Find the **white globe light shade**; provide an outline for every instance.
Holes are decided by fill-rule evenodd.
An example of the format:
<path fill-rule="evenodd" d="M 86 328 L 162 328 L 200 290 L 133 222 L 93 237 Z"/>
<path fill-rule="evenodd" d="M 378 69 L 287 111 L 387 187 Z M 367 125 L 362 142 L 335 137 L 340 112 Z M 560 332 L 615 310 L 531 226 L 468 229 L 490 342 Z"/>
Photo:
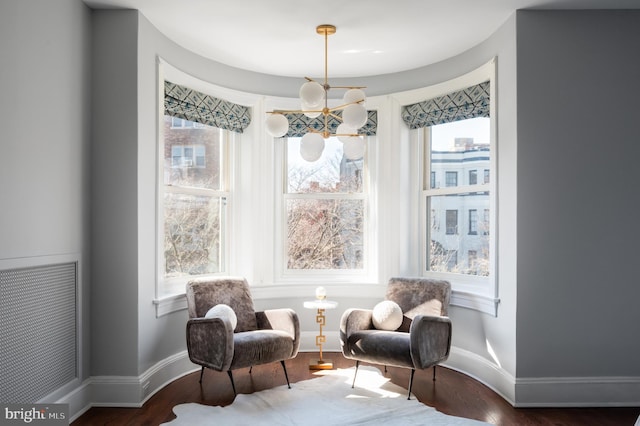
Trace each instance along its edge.
<path fill-rule="evenodd" d="M 314 81 L 310 81 L 303 84 L 300 89 L 299 94 L 302 103 L 310 107 L 317 107 L 322 104 L 324 100 L 325 94 L 323 86 L 318 83 Z"/>
<path fill-rule="evenodd" d="M 288 131 L 289 127 L 289 123 L 287 119 L 284 115 L 280 114 L 269 114 L 266 120 L 266 129 L 269 134 L 274 137 L 281 137 L 285 135 Z"/>
<path fill-rule="evenodd" d="M 366 124 L 368 118 L 368 114 L 366 108 L 359 104 L 351 104 L 344 108 L 342 114 L 343 123 L 352 128 L 356 129 L 360 128 Z"/>
<path fill-rule="evenodd" d="M 320 300 L 325 299 L 327 294 L 326 289 L 323 287 L 317 287 L 315 291 L 316 298 Z"/>
<path fill-rule="evenodd" d="M 310 118 L 315 118 L 321 115 L 322 114 L 321 107 L 319 106 L 312 106 L 308 105 L 303 102 L 301 102 L 301 110 L 304 111 L 304 115 Z"/>
<path fill-rule="evenodd" d="M 336 129 L 336 134 L 338 134 L 338 139 L 343 143 L 347 141 L 351 136 L 343 136 L 346 135 L 350 135 L 357 134 L 357 130 L 348 126 L 344 123 L 339 124 Z"/>
<path fill-rule="evenodd" d="M 363 138 L 359 137 L 350 137 L 343 145 L 343 152 L 346 158 L 350 160 L 356 160 L 361 158 L 364 156 L 365 148 L 365 143 Z"/>
<path fill-rule="evenodd" d="M 363 90 L 359 89 L 349 89 L 344 95 L 343 100 L 344 104 L 349 104 L 357 102 L 360 102 L 362 105 L 366 99 L 366 96 Z"/>
<path fill-rule="evenodd" d="M 324 139 L 320 134 L 316 133 L 306 133 L 302 138 L 300 144 L 300 154 L 303 159 L 309 162 L 315 162 L 320 158 L 325 147 L 325 143 Z"/>

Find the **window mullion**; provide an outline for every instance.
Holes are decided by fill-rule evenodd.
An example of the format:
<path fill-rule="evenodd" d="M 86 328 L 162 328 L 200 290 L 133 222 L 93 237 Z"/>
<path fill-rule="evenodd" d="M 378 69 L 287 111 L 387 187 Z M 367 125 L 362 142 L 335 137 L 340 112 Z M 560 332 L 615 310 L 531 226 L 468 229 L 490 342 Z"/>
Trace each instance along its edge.
<path fill-rule="evenodd" d="M 221 191 L 202 188 L 188 187 L 172 185 L 164 185 L 164 193 L 179 194 L 199 196 L 222 197 L 229 197 L 229 191 Z"/>
<path fill-rule="evenodd" d="M 469 194 L 481 192 L 490 192 L 490 184 L 481 184 L 479 185 L 470 185 L 450 187 L 444 187 L 440 188 L 428 189 L 423 191 L 424 195 L 429 196 L 449 195 L 464 194 Z"/>

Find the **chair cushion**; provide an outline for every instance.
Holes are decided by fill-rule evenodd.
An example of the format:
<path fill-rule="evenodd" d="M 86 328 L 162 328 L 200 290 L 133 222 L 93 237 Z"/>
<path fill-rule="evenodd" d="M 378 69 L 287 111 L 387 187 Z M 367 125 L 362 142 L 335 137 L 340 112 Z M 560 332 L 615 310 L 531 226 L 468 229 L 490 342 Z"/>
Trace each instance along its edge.
<path fill-rule="evenodd" d="M 294 342 L 292 336 L 288 333 L 278 330 L 255 330 L 244 332 L 234 333 L 234 354 L 230 369 L 240 368 L 269 363 L 281 360 L 289 359 L 292 355 Z"/>
<path fill-rule="evenodd" d="M 376 304 L 372 311 L 372 321 L 375 328 L 381 330 L 386 330 L 390 331 L 395 330 L 403 323 L 403 314 L 399 305 L 392 301 L 386 300 Z"/>
<path fill-rule="evenodd" d="M 237 325 L 237 317 L 235 313 L 231 307 L 225 304 L 217 304 L 207 311 L 204 318 L 211 318 L 215 317 L 226 318 L 230 322 L 232 329 L 236 330 L 235 329 Z"/>
<path fill-rule="evenodd" d="M 393 331 L 375 330 L 360 330 L 352 333 L 348 338 L 346 348 L 348 352 L 346 356 L 366 362 L 374 363 L 406 368 L 414 368 L 410 348 L 410 337 L 409 333 Z"/>

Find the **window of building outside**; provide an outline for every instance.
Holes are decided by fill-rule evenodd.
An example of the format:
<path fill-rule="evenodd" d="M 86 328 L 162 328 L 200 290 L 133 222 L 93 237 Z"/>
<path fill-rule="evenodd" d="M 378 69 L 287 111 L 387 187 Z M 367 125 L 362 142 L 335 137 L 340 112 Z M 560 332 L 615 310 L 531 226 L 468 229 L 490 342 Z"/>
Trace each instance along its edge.
<path fill-rule="evenodd" d="M 470 185 L 474 185 L 477 184 L 477 170 L 469 170 L 469 180 L 468 184 Z"/>
<path fill-rule="evenodd" d="M 165 294 L 182 293 L 186 282 L 194 277 L 224 272 L 225 268 L 225 236 L 227 204 L 229 200 L 229 191 L 226 167 L 227 163 L 227 145 L 228 131 L 175 117 L 164 115 L 162 149 L 163 155 L 163 181 L 160 186 L 161 220 L 160 239 L 162 250 L 160 255 L 161 269 L 160 292 Z"/>
<path fill-rule="evenodd" d="M 478 218 L 476 209 L 469 209 L 469 226 L 468 233 L 471 235 L 476 235 L 477 233 Z"/>
<path fill-rule="evenodd" d="M 490 117 L 476 117 L 423 128 L 425 149 L 424 182 L 430 184 L 423 189 L 424 202 L 428 213 L 426 233 L 427 237 L 426 262 L 426 271 L 448 274 L 460 274 L 469 276 L 486 277 L 490 274 L 490 258 L 489 223 L 490 201 L 489 175 L 491 154 L 490 145 Z M 465 233 L 460 227 L 459 218 L 468 218 L 468 228 Z M 470 177 L 467 185 L 460 185 L 456 176 L 460 175 Z M 477 170 L 484 170 L 483 182 L 479 183 L 477 177 Z M 446 224 L 445 229 L 441 229 L 438 224 L 443 218 Z M 479 210 L 483 212 L 482 222 L 478 217 Z M 458 253 L 467 255 L 458 257 Z"/>
<path fill-rule="evenodd" d="M 337 138 L 331 137 L 325 140 L 326 146 L 321 158 L 315 162 L 306 162 L 300 155 L 300 137 L 288 137 L 286 141 L 285 157 L 284 164 L 286 169 L 283 196 L 283 210 L 284 270 L 285 274 L 304 275 L 312 271 L 320 271 L 324 274 L 364 273 L 368 255 L 367 250 L 366 231 L 368 219 L 366 157 L 350 161 L 343 155 L 342 144 Z"/>

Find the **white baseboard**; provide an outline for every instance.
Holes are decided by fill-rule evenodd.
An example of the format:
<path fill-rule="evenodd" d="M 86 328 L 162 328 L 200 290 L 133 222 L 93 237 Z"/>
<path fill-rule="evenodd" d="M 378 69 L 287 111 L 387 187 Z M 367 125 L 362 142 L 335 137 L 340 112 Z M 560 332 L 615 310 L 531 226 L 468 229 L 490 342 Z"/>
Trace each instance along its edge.
<path fill-rule="evenodd" d="M 157 363 L 139 376 L 95 376 L 88 379 L 80 386 L 55 402 L 69 404 L 71 422 L 81 415 L 90 408 L 95 406 L 110 407 L 140 407 L 152 396 L 171 382 L 191 372 L 199 370 L 200 367 L 190 362 L 186 349 Z"/>
<path fill-rule="evenodd" d="M 517 407 L 640 407 L 640 377 L 548 377 L 546 378 L 517 378 L 516 383 Z"/>
<path fill-rule="evenodd" d="M 556 407 L 560 408 L 579 407 L 635 407 L 640 406 L 640 377 L 558 377 L 536 378 L 516 378 L 508 372 L 490 361 L 474 353 L 452 346 L 450 357 L 443 365 L 465 374 L 486 385 L 515 407 Z"/>

